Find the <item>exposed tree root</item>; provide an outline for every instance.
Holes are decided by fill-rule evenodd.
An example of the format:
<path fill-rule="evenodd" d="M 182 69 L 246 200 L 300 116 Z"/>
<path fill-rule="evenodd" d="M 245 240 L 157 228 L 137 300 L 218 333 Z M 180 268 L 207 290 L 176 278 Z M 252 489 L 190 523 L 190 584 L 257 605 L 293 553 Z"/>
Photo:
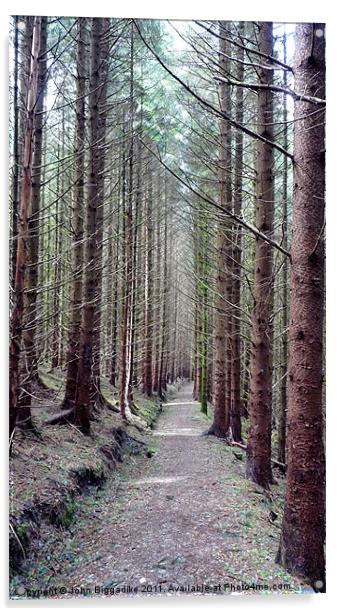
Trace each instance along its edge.
<path fill-rule="evenodd" d="M 132 412 L 130 408 L 126 406 L 125 410 L 124 411 L 123 419 L 126 424 L 129 425 L 136 427 L 137 429 L 141 431 L 145 431 L 147 427 L 147 426 L 146 422 L 135 415 Z"/>
<path fill-rule="evenodd" d="M 120 408 L 116 405 L 115 405 L 110 402 L 105 398 L 103 396 L 104 402 L 104 406 L 105 406 L 110 410 L 116 413 L 120 413 Z"/>
<path fill-rule="evenodd" d="M 286 469 L 286 464 L 283 463 L 275 459 L 271 459 L 271 464 L 272 462 L 273 466 L 278 468 L 283 471 L 287 470 Z M 247 446 L 245 444 L 234 441 L 230 441 L 229 443 L 231 446 L 235 446 L 245 450 L 247 449 Z"/>

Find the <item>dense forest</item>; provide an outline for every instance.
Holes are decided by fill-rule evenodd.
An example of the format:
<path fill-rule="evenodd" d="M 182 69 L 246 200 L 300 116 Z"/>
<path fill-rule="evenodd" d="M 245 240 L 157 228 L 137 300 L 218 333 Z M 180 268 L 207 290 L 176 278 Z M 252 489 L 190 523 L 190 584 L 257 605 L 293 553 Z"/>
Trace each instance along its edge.
<path fill-rule="evenodd" d="M 155 402 L 164 413 L 170 413 L 172 391 L 190 390 L 186 408 L 177 403 L 183 416 L 188 408 L 205 419 L 204 448 L 219 443 L 226 457 L 231 452 L 244 459 L 243 476 L 269 498 L 278 482 L 284 485 L 283 513 L 273 561 L 320 592 L 325 591 L 324 331 L 325 53 L 325 24 L 282 24 L 267 22 L 165 21 L 109 18 L 13 16 L 10 25 L 10 361 L 9 426 L 10 455 L 14 462 L 33 442 L 44 442 L 48 429 L 62 442 L 68 427 L 91 449 L 101 416 L 135 429 L 141 438 L 148 434 L 147 419 L 139 412 L 146 399 Z M 15 540 L 24 551 L 18 529 L 12 528 Z M 194 455 L 195 444 L 187 438 L 185 447 Z M 56 382 L 60 390 L 57 398 L 50 395 Z"/>

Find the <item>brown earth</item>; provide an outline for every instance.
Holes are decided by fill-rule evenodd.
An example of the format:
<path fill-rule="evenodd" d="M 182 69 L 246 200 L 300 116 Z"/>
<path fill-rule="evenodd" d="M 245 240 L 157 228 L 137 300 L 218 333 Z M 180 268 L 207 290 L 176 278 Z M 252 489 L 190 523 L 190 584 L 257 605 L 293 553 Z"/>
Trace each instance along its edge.
<path fill-rule="evenodd" d="M 212 436 L 202 436 L 210 421 L 199 412 L 199 404 L 192 402 L 191 385 L 187 385 L 164 407 L 151 438 L 149 457 L 130 457 L 100 489 L 92 488 L 76 501 L 74 522 L 68 530 L 51 528 L 50 523 L 42 527 L 37 554 L 13 581 L 13 595 L 24 598 L 34 591 L 48 589 L 53 598 L 91 597 L 135 596 L 243 592 L 302 592 L 303 583 L 275 564 L 282 510 L 283 480 L 279 479 L 270 496 L 244 478 L 244 455 Z M 271 511 L 279 516 L 271 522 Z M 259 584 L 260 588 L 251 588 L 252 584 Z M 242 589 L 242 584 L 251 587 Z"/>

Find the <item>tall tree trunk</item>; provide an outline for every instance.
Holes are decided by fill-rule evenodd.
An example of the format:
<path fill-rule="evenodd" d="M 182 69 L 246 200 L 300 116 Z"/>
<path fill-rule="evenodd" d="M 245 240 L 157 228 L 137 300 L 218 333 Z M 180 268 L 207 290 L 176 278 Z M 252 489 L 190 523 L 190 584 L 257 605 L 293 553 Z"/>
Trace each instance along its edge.
<path fill-rule="evenodd" d="M 35 109 L 32 178 L 31 205 L 28 223 L 27 256 L 27 266 L 25 284 L 26 289 L 24 302 L 25 322 L 23 333 L 25 375 L 23 385 L 23 393 L 20 397 L 18 412 L 18 421 L 24 421 L 30 414 L 32 384 L 38 379 L 38 356 L 36 346 L 37 322 L 38 317 L 37 302 L 39 268 L 38 264 L 39 258 L 39 239 L 40 227 L 39 222 L 42 185 L 42 158 L 43 136 L 43 115 L 47 68 L 46 50 L 47 44 L 47 17 L 41 17 L 40 44 L 38 73 L 37 98 Z"/>
<path fill-rule="evenodd" d="M 17 251 L 17 225 L 19 198 L 19 166 L 20 158 L 19 154 L 20 150 L 19 137 L 19 79 L 18 75 L 19 59 L 19 16 L 14 16 L 14 63 L 13 86 L 13 109 L 14 113 L 13 128 L 13 169 L 11 193 L 11 240 L 10 244 L 11 258 L 11 285 L 13 291 L 15 282 L 16 259 Z"/>
<path fill-rule="evenodd" d="M 126 200 L 126 161 L 124 156 L 122 190 L 123 226 L 122 232 L 123 260 L 124 271 L 123 276 L 123 301 L 122 314 L 121 337 L 120 369 L 119 388 L 120 410 L 123 417 L 126 421 L 131 421 L 131 409 L 129 403 L 129 390 L 131 363 L 130 361 L 131 343 L 132 311 L 132 286 L 133 264 L 133 208 L 132 193 L 130 191 Z M 132 155 L 132 145 L 130 142 L 129 152 L 129 156 Z M 124 130 L 123 140 L 125 144 L 126 137 Z"/>
<path fill-rule="evenodd" d="M 249 433 L 247 448 L 246 476 L 267 489 L 272 480 L 271 463 L 271 447 L 272 349 L 272 317 L 273 295 L 272 262 L 272 246 L 257 237 L 255 257 L 254 302 L 252 314 L 252 342 L 250 372 Z M 257 145 L 257 183 L 256 206 L 256 227 L 270 238 L 273 234 L 274 208 L 274 157 L 273 148 L 270 144 L 259 141 Z M 269 88 L 258 92 L 258 133 L 273 142 L 273 94 Z M 268 56 L 273 56 L 273 27 L 271 22 L 260 23 L 259 44 L 260 51 Z M 273 71 L 265 68 L 260 68 L 260 83 L 271 85 L 273 78 Z"/>
<path fill-rule="evenodd" d="M 230 423 L 228 403 L 230 381 L 228 375 L 230 366 L 228 361 L 229 349 L 227 336 L 229 311 L 227 301 L 230 297 L 230 276 L 226 268 L 231 266 L 228 257 L 231 245 L 230 238 L 230 225 L 226 216 L 220 215 L 218 219 L 215 303 L 214 340 L 214 369 L 215 375 L 214 398 L 214 416 L 213 423 L 208 432 L 220 437 L 226 437 Z M 219 199 L 221 207 L 227 211 L 231 206 L 230 152 L 231 144 L 230 126 L 225 119 L 220 119 L 219 154 L 219 188 L 220 194 Z M 219 57 L 219 65 L 222 73 L 227 75 L 227 59 L 226 22 L 220 22 Z M 230 90 L 225 82 L 221 82 L 219 88 L 221 110 L 228 114 L 230 106 Z"/>
<path fill-rule="evenodd" d="M 110 20 L 107 18 L 102 18 L 102 33 L 100 43 L 100 58 L 99 77 L 100 89 L 99 102 L 98 141 L 99 155 L 98 159 L 97 200 L 96 238 L 95 236 L 96 250 L 95 260 L 96 274 L 96 303 L 94 319 L 93 357 L 92 396 L 93 400 L 100 403 L 103 402 L 100 386 L 101 358 L 101 336 L 102 292 L 103 252 L 103 233 L 104 211 L 105 187 L 105 153 L 106 149 L 105 138 L 106 133 L 107 99 L 109 36 Z"/>
<path fill-rule="evenodd" d="M 63 217 L 60 200 L 60 169 L 61 149 L 60 145 L 61 137 L 61 131 L 59 126 L 58 129 L 57 162 L 56 194 L 55 205 L 55 219 L 54 242 L 54 254 L 55 262 L 53 294 L 52 333 L 52 338 L 51 349 L 52 353 L 51 362 L 51 371 L 59 367 L 59 360 L 60 338 L 61 333 L 60 328 L 60 305 L 61 283 L 62 261 L 62 240 L 61 236 L 62 230 L 62 221 Z"/>
<path fill-rule="evenodd" d="M 101 59 L 100 44 L 103 28 L 103 18 L 93 18 L 91 36 L 91 60 L 89 106 L 90 120 L 90 155 L 89 165 L 86 221 L 87 231 L 86 258 L 85 257 L 86 268 L 84 286 L 84 301 L 82 317 L 79 365 L 78 364 L 77 384 L 74 419 L 76 424 L 80 426 L 84 433 L 90 433 L 90 411 L 92 378 L 93 358 L 93 345 L 96 295 L 96 280 L 97 272 L 95 267 L 96 249 L 96 233 L 98 198 L 98 170 L 100 158 L 100 145 L 98 141 L 99 124 L 100 120 L 99 116 L 100 82 L 100 63 Z"/>
<path fill-rule="evenodd" d="M 164 192 L 164 206 L 165 210 L 164 215 L 164 240 L 163 263 L 163 283 L 162 306 L 161 333 L 160 367 L 159 373 L 158 394 L 161 399 L 166 391 L 166 383 L 167 367 L 166 363 L 168 316 L 168 239 L 168 222 L 167 199 L 167 187 L 165 183 Z"/>
<path fill-rule="evenodd" d="M 143 391 L 148 396 L 152 396 L 152 379 L 153 357 L 153 319 L 154 283 L 153 278 L 154 274 L 153 269 L 153 243 L 154 239 L 153 226 L 153 174 L 152 161 L 150 157 L 149 166 L 147 200 L 147 218 L 146 222 L 147 228 L 147 251 L 146 296 L 146 308 L 145 347 L 144 382 Z"/>
<path fill-rule="evenodd" d="M 230 414 L 231 432 L 233 440 L 237 442 L 242 442 L 241 416 L 241 386 L 240 382 L 241 374 L 241 363 L 240 324 L 238 308 L 241 304 L 241 249 L 242 235 L 240 226 L 235 225 L 234 231 L 233 268 L 233 293 L 232 297 L 233 309 L 233 313 L 231 317 L 231 360 L 232 364 L 231 377 L 231 412 Z M 235 137 L 235 171 L 234 194 L 234 214 L 241 218 L 242 204 L 242 185 L 243 163 L 243 131 L 237 131 Z M 236 121 L 242 126 L 244 121 L 243 104 L 243 88 L 238 88 L 236 94 Z M 244 63 L 243 65 L 244 52 L 243 48 L 238 48 L 237 80 L 242 83 L 244 79 Z M 244 23 L 240 21 L 239 28 L 239 33 L 242 38 L 244 32 Z"/>
<path fill-rule="evenodd" d="M 10 376 L 9 409 L 10 413 L 9 428 L 10 437 L 12 435 L 17 419 L 17 415 L 20 381 L 19 367 L 21 350 L 24 308 L 25 278 L 27 263 L 27 245 L 29 234 L 29 220 L 31 213 L 32 178 L 33 160 L 34 130 L 38 92 L 39 55 L 41 40 L 41 17 L 34 17 L 30 73 L 28 82 L 26 107 L 27 111 L 25 133 L 23 157 L 23 171 L 20 200 L 19 222 L 15 281 L 14 290 L 14 308 L 11 316 L 10 363 Z M 31 427 L 30 407 L 28 408 L 25 418 L 25 427 Z"/>
<path fill-rule="evenodd" d="M 290 571 L 307 577 L 320 591 L 325 591 L 324 549 L 325 531 L 325 467 L 323 433 L 322 387 L 324 287 L 324 244 L 323 237 L 325 182 L 324 155 L 325 151 L 324 108 L 300 100 L 295 102 L 295 118 L 305 118 L 294 123 L 294 189 L 293 193 L 291 303 L 289 334 L 290 352 L 288 386 L 288 436 L 287 485 L 278 561 Z M 325 95 L 325 25 L 304 23 L 296 25 L 296 45 L 294 65 L 295 86 L 296 91 L 323 99 Z"/>
<path fill-rule="evenodd" d="M 112 331 L 112 340 L 110 382 L 113 387 L 116 387 L 117 381 L 117 366 L 118 344 L 118 314 L 119 292 L 119 258 L 120 236 L 120 227 L 121 223 L 120 208 L 121 178 L 121 174 L 119 170 L 118 193 L 116 215 L 115 256 L 114 263 L 114 273 L 115 271 L 113 287 L 113 300 Z"/>
<path fill-rule="evenodd" d="M 287 370 L 288 348 L 288 337 L 287 333 L 288 321 L 288 261 L 286 257 L 283 262 L 282 279 L 283 288 L 282 297 L 282 340 L 281 344 L 280 397 L 278 424 L 278 450 L 277 457 L 280 462 L 285 463 L 286 459 L 286 425 L 287 403 Z M 282 226 L 283 239 L 282 244 L 283 248 L 288 249 L 288 240 L 287 236 L 288 226 L 288 160 L 285 155 L 283 162 L 283 174 L 282 199 L 283 203 Z M 287 151 L 288 147 L 287 103 L 287 98 L 285 95 L 283 103 L 283 115 L 284 131 L 283 146 Z M 284 38 L 283 42 L 284 54 L 283 60 L 286 64 L 286 33 L 284 33 Z M 284 71 L 284 86 L 287 87 L 287 71 Z"/>
<path fill-rule="evenodd" d="M 70 305 L 71 318 L 68 343 L 66 385 L 63 405 L 65 409 L 75 403 L 79 350 L 79 334 L 81 326 L 82 287 L 84 256 L 83 246 L 84 224 L 84 195 L 85 119 L 86 58 L 86 18 L 78 18 L 77 56 L 76 105 L 76 119 L 75 168 L 74 204 L 72 214 L 72 229 L 73 233 L 72 254 L 72 268 L 73 274 Z"/>
<path fill-rule="evenodd" d="M 155 285 L 155 297 L 154 320 L 156 328 L 155 329 L 155 344 L 154 355 L 155 359 L 154 363 L 153 382 L 153 391 L 156 392 L 158 391 L 160 365 L 160 353 L 161 341 L 160 330 L 158 329 L 158 325 L 161 321 L 161 235 L 160 231 L 161 225 L 161 178 L 158 174 L 157 183 L 157 192 L 156 215 L 157 219 L 156 234 L 156 257 L 155 278 L 156 276 Z"/>

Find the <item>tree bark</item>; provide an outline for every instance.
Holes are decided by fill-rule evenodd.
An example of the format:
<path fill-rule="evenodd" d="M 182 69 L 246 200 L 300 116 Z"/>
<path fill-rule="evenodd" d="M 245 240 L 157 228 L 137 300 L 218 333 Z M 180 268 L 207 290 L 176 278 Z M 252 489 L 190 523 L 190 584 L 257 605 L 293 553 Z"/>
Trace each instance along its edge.
<path fill-rule="evenodd" d="M 246 476 L 267 489 L 272 480 L 271 463 L 271 448 L 272 350 L 272 323 L 273 290 L 272 267 L 272 246 L 257 237 L 255 256 L 254 301 L 252 315 L 252 342 L 250 372 L 249 433 L 247 448 Z M 256 226 L 269 237 L 273 236 L 274 213 L 274 159 L 273 146 L 260 140 L 257 145 L 257 167 Z M 272 142 L 273 102 L 273 95 L 270 89 L 258 91 L 258 131 Z M 273 56 L 272 22 L 262 22 L 260 26 L 259 44 L 261 53 Z M 265 68 L 259 69 L 261 83 L 272 84 L 273 71 Z"/>
<path fill-rule="evenodd" d="M 30 72 L 28 81 L 26 109 L 27 109 L 23 157 L 23 171 L 20 200 L 19 222 L 16 267 L 14 291 L 14 308 L 11 316 L 10 363 L 10 375 L 9 410 L 10 414 L 9 427 L 10 436 L 12 435 L 17 419 L 18 403 L 20 383 L 19 365 L 20 361 L 24 311 L 25 277 L 27 265 L 27 243 L 29 235 L 29 220 L 31 212 L 32 177 L 33 159 L 34 127 L 36 112 L 36 104 L 38 93 L 39 56 L 41 40 L 41 17 L 34 17 Z M 25 427 L 31 427 L 31 416 L 29 407 L 25 416 Z"/>
<path fill-rule="evenodd" d="M 11 285 L 13 291 L 15 282 L 16 259 L 17 251 L 17 226 L 19 198 L 19 165 L 20 161 L 19 126 L 19 80 L 18 76 L 19 56 L 19 16 L 14 16 L 14 62 L 13 85 L 13 109 L 14 113 L 13 126 L 13 168 L 11 192 L 11 240 L 10 244 L 11 260 Z"/>
<path fill-rule="evenodd" d="M 291 308 L 289 332 L 290 351 L 288 385 L 288 439 L 287 486 L 279 551 L 277 560 L 288 570 L 308 578 L 312 584 L 319 581 L 315 588 L 325 592 L 325 565 L 324 552 L 325 530 L 325 465 L 323 435 L 322 387 L 324 284 L 324 243 L 323 239 L 325 180 L 324 156 L 325 148 L 324 109 L 319 107 L 316 114 L 315 105 L 304 101 L 295 101 L 295 118 L 305 118 L 294 123 L 294 176 L 292 233 Z M 294 68 L 296 88 L 306 94 L 325 98 L 325 24 L 301 23 L 296 26 L 296 45 Z"/>
<path fill-rule="evenodd" d="M 23 331 L 24 358 L 25 374 L 23 384 L 23 392 L 20 397 L 18 411 L 18 421 L 23 421 L 30 416 L 31 396 L 32 385 L 38 378 L 38 358 L 36 346 L 37 321 L 38 317 L 37 303 L 39 268 L 39 222 L 42 185 L 42 159 L 43 137 L 43 114 L 46 85 L 47 67 L 46 49 L 47 45 L 47 17 L 42 17 L 40 29 L 40 46 L 38 64 L 37 98 L 35 106 L 32 177 L 31 204 L 28 225 L 27 252 L 27 266 L 25 284 L 26 291 L 24 301 L 25 323 Z"/>
<path fill-rule="evenodd" d="M 93 359 L 92 392 L 92 400 L 101 403 L 103 402 L 100 385 L 101 359 L 102 283 L 103 261 L 103 235 L 104 213 L 105 187 L 105 168 L 106 148 L 105 137 L 106 133 L 107 99 L 108 69 L 109 36 L 110 20 L 107 18 L 102 18 L 102 31 L 100 43 L 100 52 L 99 81 L 100 85 L 99 98 L 99 111 L 98 132 L 97 136 L 99 152 L 98 158 L 97 179 L 97 204 L 96 209 L 97 213 L 95 242 L 96 246 L 95 265 L 96 269 L 95 290 L 96 302 L 94 318 Z"/>
<path fill-rule="evenodd" d="M 168 319 L 168 304 L 169 300 L 168 295 L 169 291 L 168 286 L 168 212 L 167 208 L 168 202 L 168 195 L 167 186 L 165 183 L 164 192 L 164 240 L 163 263 L 163 280 L 162 307 L 161 330 L 160 368 L 159 373 L 158 394 L 161 399 L 165 395 L 167 384 L 167 365 Z"/>
<path fill-rule="evenodd" d="M 98 141 L 99 123 L 100 73 L 100 43 L 103 27 L 103 19 L 93 17 L 91 33 L 91 58 L 89 103 L 90 123 L 90 152 L 86 214 L 87 241 L 85 262 L 86 268 L 84 286 L 84 301 L 82 317 L 80 348 L 80 354 L 78 368 L 74 419 L 76 424 L 80 426 L 84 433 L 90 433 L 90 411 L 93 361 L 93 345 L 96 293 L 96 269 L 95 265 L 96 249 L 96 233 L 98 198 L 98 168 L 100 157 L 100 145 Z"/>
<path fill-rule="evenodd" d="M 233 238 L 234 245 L 233 252 L 233 279 L 232 283 L 233 289 L 232 301 L 233 305 L 233 312 L 231 316 L 231 360 L 232 364 L 231 373 L 231 406 L 230 419 L 232 439 L 237 442 L 242 442 L 241 413 L 241 363 L 240 324 L 238 307 L 241 305 L 241 262 L 242 254 L 241 249 L 242 235 L 242 231 L 241 227 L 235 224 Z M 235 135 L 235 171 L 234 194 L 234 213 L 241 218 L 242 204 L 242 185 L 243 163 L 243 144 L 244 140 L 242 131 L 237 131 Z M 242 125 L 244 121 L 243 104 L 243 93 L 242 88 L 238 88 L 236 92 L 236 121 Z M 237 80 L 242 82 L 244 78 L 244 66 L 243 62 L 244 54 L 243 48 L 238 48 Z M 242 38 L 244 32 L 244 24 L 242 21 L 239 26 L 239 33 Z"/>
<path fill-rule="evenodd" d="M 227 301 L 230 297 L 230 277 L 227 272 L 228 260 L 228 254 L 230 250 L 229 223 L 226 216 L 219 216 L 217 234 L 217 252 L 216 275 L 214 337 L 214 369 L 215 373 L 214 394 L 214 416 L 213 423 L 208 432 L 220 437 L 226 437 L 230 424 L 230 419 L 228 403 L 230 381 L 229 380 L 229 370 L 230 366 L 228 360 L 229 353 L 227 331 L 228 333 L 228 318 L 229 314 Z M 231 208 L 230 149 L 231 145 L 230 127 L 225 119 L 220 119 L 219 166 L 219 177 L 220 205 L 226 211 Z M 222 72 L 227 72 L 227 44 L 225 38 L 225 22 L 220 22 L 219 57 L 219 65 Z M 221 111 L 226 113 L 230 106 L 230 89 L 224 82 L 219 85 Z"/>
<path fill-rule="evenodd" d="M 85 104 L 86 82 L 86 18 L 78 18 L 77 54 L 76 107 L 76 119 L 75 168 L 74 206 L 72 213 L 72 228 L 73 232 L 72 255 L 72 264 L 73 276 L 70 303 L 71 319 L 69 330 L 66 383 L 64 400 L 62 406 L 67 409 L 75 403 L 79 352 L 79 334 L 81 326 L 81 315 L 84 257 L 83 243 L 84 229 L 84 174 L 85 144 Z"/>
<path fill-rule="evenodd" d="M 149 158 L 149 166 L 147 199 L 146 216 L 147 257 L 146 262 L 147 267 L 146 276 L 146 301 L 145 308 L 146 312 L 145 317 L 145 343 L 144 378 L 143 390 L 146 396 L 152 396 L 152 381 L 153 359 L 153 319 L 154 283 L 153 278 L 154 274 L 153 267 L 153 243 L 154 239 L 153 224 L 153 169 L 152 160 Z"/>
<path fill-rule="evenodd" d="M 287 333 L 288 321 L 288 260 L 284 258 L 282 273 L 282 282 L 283 286 L 282 299 L 282 321 L 281 364 L 280 377 L 281 381 L 280 388 L 280 401 L 278 423 L 278 460 L 284 464 L 286 461 L 286 425 L 287 403 L 287 371 L 288 349 L 288 337 Z M 289 248 L 287 235 L 288 229 L 288 162 L 287 157 L 284 157 L 283 164 L 283 176 L 282 199 L 283 203 L 282 226 L 283 239 L 282 244 L 285 249 Z M 283 113 L 284 131 L 283 146 L 288 148 L 287 101 L 286 95 L 283 102 Z M 284 53 L 284 62 L 286 62 L 286 33 L 284 33 L 283 47 Z M 284 70 L 284 86 L 287 87 L 287 72 Z"/>
<path fill-rule="evenodd" d="M 128 397 L 129 389 L 131 365 L 130 359 L 131 347 L 132 305 L 132 286 L 133 264 L 133 211 L 132 192 L 130 192 L 126 201 L 126 164 L 128 157 L 124 157 L 122 185 L 122 205 L 123 211 L 122 236 L 123 258 L 123 300 L 121 330 L 120 376 L 119 381 L 119 388 L 120 410 L 122 415 L 125 420 L 130 421 L 132 415 Z M 132 155 L 132 145 L 130 142 L 129 152 L 128 156 Z M 126 136 L 124 128 L 123 140 L 125 145 Z"/>

